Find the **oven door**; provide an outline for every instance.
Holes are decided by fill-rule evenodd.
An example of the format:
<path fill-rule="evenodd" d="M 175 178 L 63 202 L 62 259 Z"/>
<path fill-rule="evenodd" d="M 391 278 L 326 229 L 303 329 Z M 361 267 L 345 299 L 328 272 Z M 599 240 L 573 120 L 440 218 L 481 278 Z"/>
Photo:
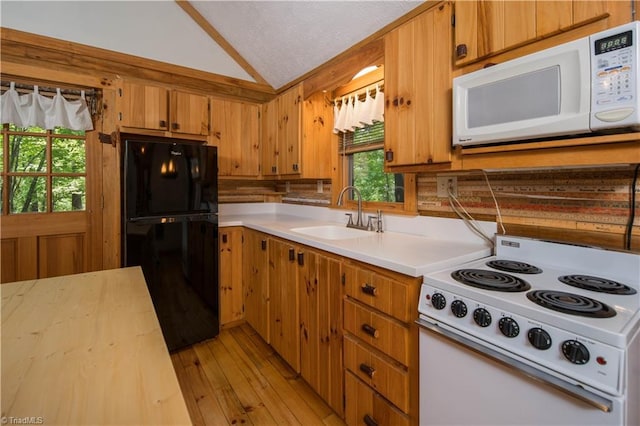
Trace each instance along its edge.
<path fill-rule="evenodd" d="M 556 378 L 540 371 L 531 372 L 532 368 L 497 352 L 489 354 L 490 350 L 454 332 L 421 318 L 417 321 L 420 326 L 420 424 L 425 425 L 580 425 L 624 425 L 624 399 L 606 398 L 569 384 L 564 386 L 576 388 L 570 391 L 566 389 L 559 390 Z"/>

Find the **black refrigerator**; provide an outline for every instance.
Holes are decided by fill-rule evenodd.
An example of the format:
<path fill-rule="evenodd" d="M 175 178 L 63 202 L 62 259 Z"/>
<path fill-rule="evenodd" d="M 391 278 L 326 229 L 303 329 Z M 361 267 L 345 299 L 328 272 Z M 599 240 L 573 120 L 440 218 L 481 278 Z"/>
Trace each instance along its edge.
<path fill-rule="evenodd" d="M 122 146 L 122 266 L 141 266 L 168 349 L 173 351 L 216 336 L 219 332 L 219 297 L 217 175 L 217 148 L 193 142 L 164 138 L 125 137 Z"/>

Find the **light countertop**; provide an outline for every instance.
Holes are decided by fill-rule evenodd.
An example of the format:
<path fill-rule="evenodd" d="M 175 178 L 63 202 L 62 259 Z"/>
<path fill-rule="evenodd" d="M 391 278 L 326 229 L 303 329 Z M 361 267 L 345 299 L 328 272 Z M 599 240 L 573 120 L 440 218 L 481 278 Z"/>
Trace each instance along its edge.
<path fill-rule="evenodd" d="M 317 207 L 278 204 L 274 205 L 248 205 L 221 206 L 219 226 L 243 226 L 343 256 L 416 277 L 463 262 L 474 260 L 491 255 L 491 248 L 480 238 L 476 236 L 459 220 L 421 217 L 409 218 L 385 216 L 385 233 L 367 232 L 366 236 L 341 240 L 333 240 L 315 237 L 293 231 L 291 228 L 328 225 L 345 226 L 344 211 Z M 495 224 L 483 223 L 489 234 L 493 235 Z"/>
<path fill-rule="evenodd" d="M 190 419 L 140 267 L 135 267 L 5 284 L 0 286 L 2 301 L 2 423 L 83 424 L 129 424 L 133 425 L 190 424 Z"/>

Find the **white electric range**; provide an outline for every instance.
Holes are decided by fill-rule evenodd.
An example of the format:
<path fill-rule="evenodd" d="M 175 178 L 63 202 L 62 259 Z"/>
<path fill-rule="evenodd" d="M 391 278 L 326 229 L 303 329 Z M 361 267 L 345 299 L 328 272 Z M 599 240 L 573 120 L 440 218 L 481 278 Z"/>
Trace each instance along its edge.
<path fill-rule="evenodd" d="M 631 391 L 636 398 L 640 396 L 640 380 L 633 372 L 640 363 L 640 254 L 516 237 L 497 236 L 494 256 L 466 263 L 425 276 L 418 307 L 421 325 L 470 347 L 478 353 L 491 354 L 501 362 L 590 403 L 604 412 L 616 411 L 616 420 L 610 424 L 627 424 L 628 418 L 640 422 L 640 409 L 628 413 L 629 405 L 626 401 Z M 420 362 L 427 358 L 429 348 L 425 348 Z"/>

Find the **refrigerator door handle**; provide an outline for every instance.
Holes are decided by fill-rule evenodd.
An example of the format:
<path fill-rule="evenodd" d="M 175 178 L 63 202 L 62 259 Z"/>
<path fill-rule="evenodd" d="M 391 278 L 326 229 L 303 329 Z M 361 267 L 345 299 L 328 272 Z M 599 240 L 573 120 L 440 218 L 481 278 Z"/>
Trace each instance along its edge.
<path fill-rule="evenodd" d="M 208 221 L 217 222 L 218 213 L 190 213 L 188 214 L 180 214 L 168 216 L 146 216 L 130 218 L 127 221 L 131 223 L 170 223 L 182 221 Z"/>

